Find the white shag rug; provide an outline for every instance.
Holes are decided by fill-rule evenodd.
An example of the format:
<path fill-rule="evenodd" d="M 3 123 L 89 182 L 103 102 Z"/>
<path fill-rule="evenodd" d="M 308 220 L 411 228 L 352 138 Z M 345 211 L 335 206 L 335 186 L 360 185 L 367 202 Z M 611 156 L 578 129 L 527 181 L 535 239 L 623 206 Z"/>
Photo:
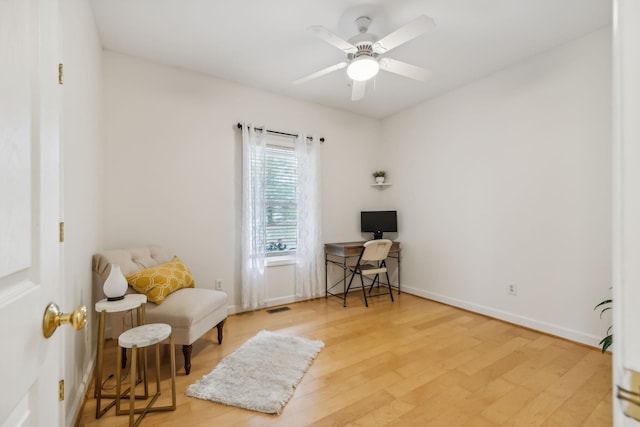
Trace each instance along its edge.
<path fill-rule="evenodd" d="M 263 330 L 221 361 L 212 371 L 187 388 L 185 395 L 261 412 L 278 414 L 291 397 L 296 387 L 313 360 L 324 346 L 324 342 L 297 337 L 285 336 Z"/>

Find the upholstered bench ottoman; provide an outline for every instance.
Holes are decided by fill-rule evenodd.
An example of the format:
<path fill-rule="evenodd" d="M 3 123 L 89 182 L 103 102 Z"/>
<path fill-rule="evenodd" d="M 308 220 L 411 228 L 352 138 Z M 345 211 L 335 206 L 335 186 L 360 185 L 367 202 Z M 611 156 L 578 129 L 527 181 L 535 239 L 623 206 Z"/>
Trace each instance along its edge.
<path fill-rule="evenodd" d="M 145 307 L 146 317 L 146 323 L 164 323 L 171 326 L 176 344 L 182 345 L 186 374 L 190 374 L 192 344 L 216 325 L 218 343 L 222 344 L 224 322 L 227 316 L 228 308 L 228 297 L 226 293 L 210 289 L 191 287 L 183 287 L 163 297 L 160 303 L 148 302 Z M 93 260 L 93 269 L 94 291 L 98 297 L 96 301 L 102 298 L 102 289 L 104 282 L 108 276 L 111 268 L 111 264 L 118 264 L 124 275 L 130 277 L 135 273 L 171 262 L 173 260 L 161 246 L 148 246 L 137 248 L 105 251 L 94 255 Z M 130 285 L 128 292 L 137 292 Z"/>

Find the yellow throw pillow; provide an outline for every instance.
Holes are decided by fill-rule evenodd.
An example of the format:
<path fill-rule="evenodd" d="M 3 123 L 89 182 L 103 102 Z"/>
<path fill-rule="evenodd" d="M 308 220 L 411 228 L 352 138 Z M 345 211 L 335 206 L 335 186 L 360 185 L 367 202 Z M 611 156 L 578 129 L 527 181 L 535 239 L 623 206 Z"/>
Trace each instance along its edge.
<path fill-rule="evenodd" d="M 138 292 L 146 295 L 149 302 L 159 304 L 171 293 L 179 289 L 187 287 L 194 287 L 194 281 L 190 271 L 176 255 L 172 261 L 130 274 L 126 278 L 129 284 Z"/>

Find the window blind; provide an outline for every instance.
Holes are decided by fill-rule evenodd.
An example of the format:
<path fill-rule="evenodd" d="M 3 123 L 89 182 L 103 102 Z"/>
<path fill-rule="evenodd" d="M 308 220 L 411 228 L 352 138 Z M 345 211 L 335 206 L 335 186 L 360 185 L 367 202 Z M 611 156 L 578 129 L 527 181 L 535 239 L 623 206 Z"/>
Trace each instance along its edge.
<path fill-rule="evenodd" d="M 265 197 L 266 219 L 266 240 L 268 253 L 275 253 L 295 250 L 297 245 L 297 221 L 296 198 L 297 174 L 297 163 L 293 148 L 276 145 L 267 145 L 265 155 Z"/>

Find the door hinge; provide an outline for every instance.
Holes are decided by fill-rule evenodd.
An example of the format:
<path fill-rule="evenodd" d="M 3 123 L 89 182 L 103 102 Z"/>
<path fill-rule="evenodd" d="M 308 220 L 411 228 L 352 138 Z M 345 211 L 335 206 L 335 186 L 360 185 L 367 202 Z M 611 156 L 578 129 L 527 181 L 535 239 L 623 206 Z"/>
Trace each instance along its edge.
<path fill-rule="evenodd" d="M 64 231 L 64 222 L 60 222 L 59 225 L 59 242 L 62 243 L 64 242 L 64 236 L 65 238 Z"/>
<path fill-rule="evenodd" d="M 63 79 L 63 64 L 61 63 L 59 63 L 58 68 L 58 83 L 61 85 L 63 85 L 64 80 Z"/>
<path fill-rule="evenodd" d="M 640 373 L 636 371 L 626 368 L 624 368 L 624 372 L 625 382 L 629 383 L 628 387 L 624 388 L 619 385 L 617 386 L 618 392 L 616 397 L 622 401 L 622 408 L 625 415 L 636 420 L 640 420 L 640 393 L 637 391 L 640 390 Z"/>
<path fill-rule="evenodd" d="M 59 383 L 59 401 L 64 401 L 64 380 L 60 380 Z"/>

